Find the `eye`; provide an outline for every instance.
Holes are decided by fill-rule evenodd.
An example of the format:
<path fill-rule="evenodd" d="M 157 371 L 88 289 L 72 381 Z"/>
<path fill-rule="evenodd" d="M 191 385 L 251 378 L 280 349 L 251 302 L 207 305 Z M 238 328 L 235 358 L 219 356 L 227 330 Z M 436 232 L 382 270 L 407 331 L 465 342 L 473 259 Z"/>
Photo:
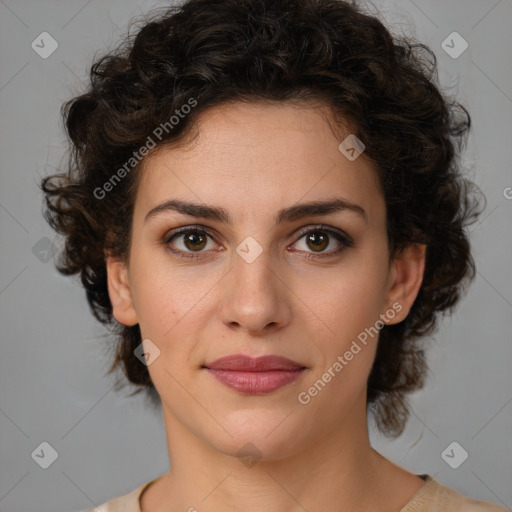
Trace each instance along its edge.
<path fill-rule="evenodd" d="M 354 246 L 353 240 L 343 232 L 326 227 L 322 225 L 302 231 L 299 235 L 301 235 L 298 241 L 294 243 L 291 247 L 298 248 L 299 251 L 308 253 L 307 258 L 321 258 L 334 256 L 342 252 L 345 248 Z M 330 251 L 326 251 L 329 247 Z M 300 242 L 303 241 L 302 245 Z"/>
<path fill-rule="evenodd" d="M 212 235 L 207 231 L 198 227 L 184 227 L 167 234 L 164 238 L 164 244 L 168 250 L 185 258 L 194 258 L 201 257 L 201 253 L 206 252 L 205 250 L 213 250 L 217 245 Z M 213 242 L 213 247 L 208 247 L 209 239 Z"/>
<path fill-rule="evenodd" d="M 340 230 L 334 229 L 322 225 L 311 228 L 303 229 L 299 234 L 299 240 L 290 246 L 288 246 L 306 254 L 306 258 L 311 259 L 317 259 L 334 256 L 342 252 L 345 248 L 354 246 L 352 238 Z M 199 226 L 190 227 L 189 226 L 178 229 L 166 234 L 162 242 L 167 250 L 183 258 L 200 258 L 206 256 L 206 252 L 214 250 L 223 250 L 222 245 L 220 249 L 215 249 L 218 245 L 210 232 Z"/>

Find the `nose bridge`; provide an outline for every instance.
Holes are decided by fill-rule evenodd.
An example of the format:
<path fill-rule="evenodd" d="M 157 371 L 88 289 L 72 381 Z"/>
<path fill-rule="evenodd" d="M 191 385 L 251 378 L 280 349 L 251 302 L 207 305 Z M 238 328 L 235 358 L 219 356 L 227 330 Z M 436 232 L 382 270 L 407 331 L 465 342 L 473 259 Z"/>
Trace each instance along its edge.
<path fill-rule="evenodd" d="M 247 331 L 256 332 L 263 331 L 268 325 L 283 326 L 289 319 L 289 307 L 281 280 L 275 276 L 276 266 L 271 257 L 272 253 L 269 247 L 264 247 L 249 237 L 238 245 L 234 252 L 230 279 L 225 282 L 228 288 L 225 292 L 221 311 L 222 321 L 231 326 L 237 325 Z"/>
<path fill-rule="evenodd" d="M 235 276 L 235 282 L 248 288 L 253 288 L 255 292 L 263 291 L 266 285 L 270 285 L 272 270 L 271 252 L 269 247 L 263 247 L 249 236 L 248 239 L 244 240 L 236 249 L 236 254 L 233 255 L 233 264 L 232 268 Z"/>

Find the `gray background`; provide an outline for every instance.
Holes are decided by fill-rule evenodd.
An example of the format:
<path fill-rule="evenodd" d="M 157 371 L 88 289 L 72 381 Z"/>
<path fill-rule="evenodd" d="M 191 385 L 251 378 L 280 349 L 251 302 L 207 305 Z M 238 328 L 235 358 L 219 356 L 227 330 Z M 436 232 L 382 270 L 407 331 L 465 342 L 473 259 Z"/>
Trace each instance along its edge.
<path fill-rule="evenodd" d="M 125 30 L 129 19 L 163 3 L 144 1 L 97 0 L 49 1 L 4 0 L 0 2 L 0 74 L 1 172 L 0 203 L 1 248 L 0 259 L 0 511 L 70 511 L 88 508 L 125 493 L 169 469 L 161 414 L 147 406 L 141 396 L 130 398 L 113 390 L 114 381 L 103 376 L 108 366 L 101 338 L 105 331 L 90 315 L 84 294 L 77 281 L 59 275 L 54 268 L 49 240 L 59 248 L 63 242 L 55 237 L 41 216 L 41 196 L 36 186 L 41 176 L 54 172 L 66 150 L 59 110 L 62 102 L 79 92 L 94 54 L 112 47 Z M 512 13 L 511 0 L 389 1 L 374 1 L 395 32 L 412 33 L 433 48 L 439 60 L 441 82 L 469 107 L 475 125 L 464 157 L 474 177 L 487 196 L 488 208 L 471 232 L 479 274 L 453 318 L 446 319 L 432 340 L 429 356 L 431 370 L 425 389 L 411 396 L 412 414 L 405 433 L 393 443 L 372 432 L 372 444 L 390 459 L 416 473 L 429 473 L 442 483 L 471 496 L 512 507 L 512 418 L 511 335 L 512 285 L 510 223 L 512 208 L 511 144 L 512 140 L 512 73 L 510 64 Z M 48 31 L 60 46 L 51 56 L 43 60 L 30 46 L 42 31 Z M 470 454 L 467 460 L 454 470 L 440 457 L 444 449 L 455 440 Z M 443 40 L 455 30 L 469 43 L 469 48 L 455 60 L 440 47 Z M 58 459 L 47 469 L 42 469 L 30 455 L 45 440 L 58 452 Z"/>

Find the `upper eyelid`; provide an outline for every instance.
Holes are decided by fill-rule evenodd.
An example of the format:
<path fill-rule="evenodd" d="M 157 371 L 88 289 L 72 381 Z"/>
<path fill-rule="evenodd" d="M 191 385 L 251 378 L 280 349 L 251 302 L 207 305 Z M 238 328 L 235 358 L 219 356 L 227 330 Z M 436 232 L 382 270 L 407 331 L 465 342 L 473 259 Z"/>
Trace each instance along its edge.
<path fill-rule="evenodd" d="M 311 231 L 315 231 L 316 230 L 321 231 L 325 231 L 334 234 L 336 234 L 344 238 L 351 240 L 351 237 L 341 229 L 328 226 L 324 224 L 316 224 L 318 225 L 313 225 L 298 229 L 298 230 L 294 231 L 293 236 L 299 236 L 301 237 Z"/>

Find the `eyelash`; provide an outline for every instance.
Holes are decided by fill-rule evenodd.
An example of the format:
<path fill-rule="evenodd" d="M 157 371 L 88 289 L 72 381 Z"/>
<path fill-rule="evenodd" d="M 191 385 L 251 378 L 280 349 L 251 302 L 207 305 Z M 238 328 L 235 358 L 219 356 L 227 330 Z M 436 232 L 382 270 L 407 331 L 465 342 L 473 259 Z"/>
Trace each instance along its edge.
<path fill-rule="evenodd" d="M 343 233 L 323 225 L 316 225 L 318 226 L 309 227 L 301 231 L 297 234 L 298 238 L 294 245 L 306 235 L 313 232 L 323 232 L 329 234 L 342 244 L 340 248 L 326 253 L 307 253 L 306 259 L 321 259 L 336 256 L 348 247 L 353 247 L 354 243 L 351 237 Z M 170 246 L 171 240 L 181 234 L 192 233 L 210 237 L 212 240 L 216 241 L 214 236 L 207 230 L 199 226 L 188 226 L 178 229 L 166 234 L 162 241 L 165 247 L 171 252 L 178 255 L 182 258 L 187 258 L 192 259 L 203 258 L 204 251 L 192 252 L 194 251 L 183 251 L 179 249 L 172 249 Z"/>

